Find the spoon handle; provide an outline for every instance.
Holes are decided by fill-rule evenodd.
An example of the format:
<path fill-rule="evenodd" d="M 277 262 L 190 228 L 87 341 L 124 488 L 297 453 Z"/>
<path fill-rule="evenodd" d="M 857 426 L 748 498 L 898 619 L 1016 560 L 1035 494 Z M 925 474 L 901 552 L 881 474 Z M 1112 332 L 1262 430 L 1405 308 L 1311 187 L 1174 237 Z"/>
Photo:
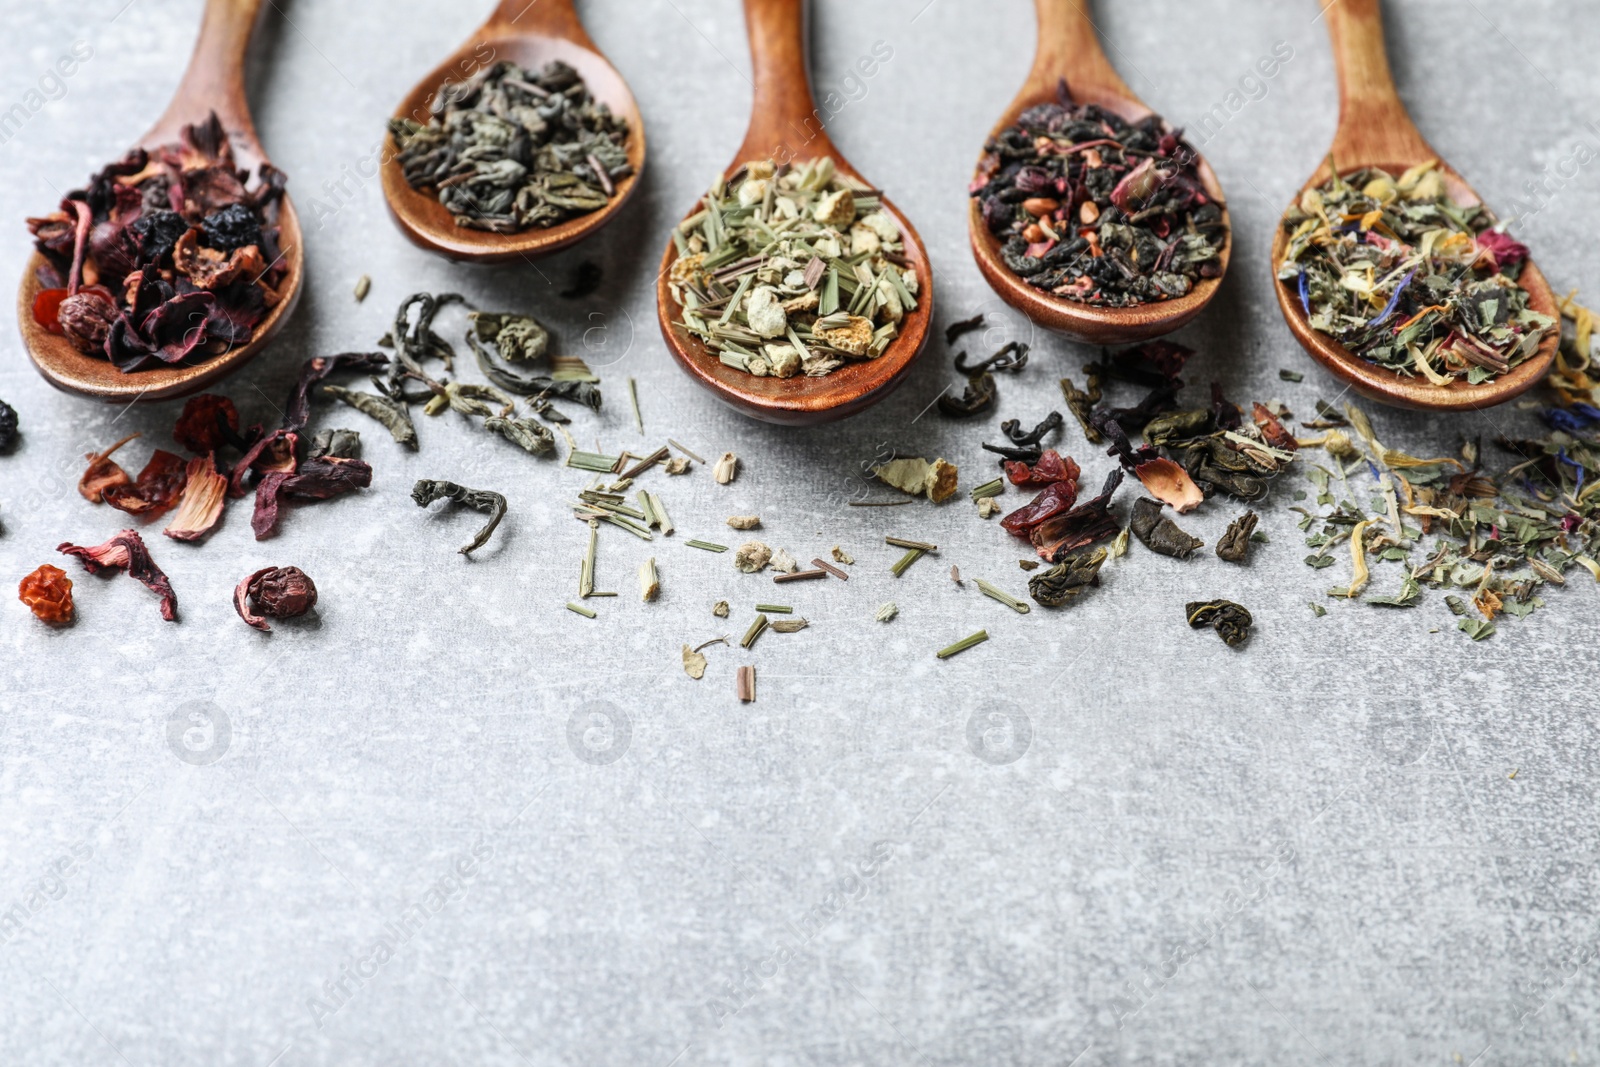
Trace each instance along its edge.
<path fill-rule="evenodd" d="M 574 7 L 572 0 L 501 0 L 482 31 L 484 36 L 490 36 L 490 31 L 500 34 L 522 34 L 560 38 L 572 41 L 592 49 L 593 45 Z"/>
<path fill-rule="evenodd" d="M 814 105 L 806 59 L 806 0 L 743 0 L 752 61 L 753 93 L 751 117 L 739 160 L 774 158 L 781 162 L 837 154 L 823 128 L 825 120 Z"/>
<path fill-rule="evenodd" d="M 1089 0 L 1036 0 L 1038 39 L 1035 63 L 1029 80 L 1042 88 L 1053 90 L 1057 79 L 1064 78 L 1075 101 L 1102 104 L 1108 101 L 1137 99 L 1107 60 L 1089 10 Z"/>
<path fill-rule="evenodd" d="M 1386 55 L 1380 0 L 1319 0 L 1323 5 L 1339 84 L 1340 116 L 1331 152 L 1340 169 L 1362 164 L 1393 165 L 1408 164 L 1436 155 L 1417 129 L 1398 94 Z"/>
<path fill-rule="evenodd" d="M 146 144 L 175 141 L 182 126 L 203 122 L 211 111 L 215 111 L 227 132 L 241 163 L 264 158 L 244 91 L 244 58 L 263 0 L 206 0 L 201 28 L 188 67 L 167 109 L 144 139 Z"/>

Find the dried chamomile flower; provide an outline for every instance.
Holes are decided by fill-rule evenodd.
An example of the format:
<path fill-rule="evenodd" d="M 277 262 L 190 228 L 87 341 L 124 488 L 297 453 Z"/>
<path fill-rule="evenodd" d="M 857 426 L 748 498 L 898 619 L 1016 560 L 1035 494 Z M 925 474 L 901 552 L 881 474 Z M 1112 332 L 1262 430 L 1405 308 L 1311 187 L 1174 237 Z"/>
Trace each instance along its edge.
<path fill-rule="evenodd" d="M 739 546 L 735 551 L 734 564 L 737 569 L 746 573 L 757 573 L 766 568 L 772 558 L 772 550 L 766 545 L 757 541 L 750 541 Z"/>

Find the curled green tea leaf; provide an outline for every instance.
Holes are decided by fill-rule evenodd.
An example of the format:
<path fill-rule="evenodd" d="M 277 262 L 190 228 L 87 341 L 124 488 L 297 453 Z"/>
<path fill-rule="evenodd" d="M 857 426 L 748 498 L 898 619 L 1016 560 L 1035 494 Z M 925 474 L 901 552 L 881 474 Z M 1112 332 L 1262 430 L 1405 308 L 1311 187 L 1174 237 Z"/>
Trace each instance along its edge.
<path fill-rule="evenodd" d="M 489 515 L 489 520 L 470 543 L 462 547 L 458 552 L 468 554 L 480 547 L 487 541 L 506 513 L 507 505 L 505 498 L 501 494 L 491 491 L 470 489 L 449 481 L 423 479 L 416 482 L 411 495 L 415 503 L 423 507 L 441 499 L 448 499 L 458 504 Z"/>

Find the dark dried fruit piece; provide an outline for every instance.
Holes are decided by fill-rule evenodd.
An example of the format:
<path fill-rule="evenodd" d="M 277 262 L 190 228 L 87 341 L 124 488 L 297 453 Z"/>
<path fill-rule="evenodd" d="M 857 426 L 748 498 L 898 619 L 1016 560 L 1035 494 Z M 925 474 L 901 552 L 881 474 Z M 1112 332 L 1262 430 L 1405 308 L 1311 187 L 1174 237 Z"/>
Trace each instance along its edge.
<path fill-rule="evenodd" d="M 1107 549 L 1100 548 L 1091 553 L 1078 553 L 1066 556 L 1056 566 L 1032 576 L 1028 581 L 1029 592 L 1033 599 L 1042 605 L 1055 607 L 1069 604 L 1090 587 L 1099 585 L 1098 572 L 1107 558 Z"/>
<path fill-rule="evenodd" d="M 1210 626 L 1215 629 L 1228 646 L 1236 647 L 1247 641 L 1253 620 L 1249 611 L 1237 603 L 1225 600 L 1217 600 L 1209 602 L 1191 602 L 1186 605 L 1186 617 L 1191 628 L 1198 629 Z"/>
<path fill-rule="evenodd" d="M 18 436 L 18 415 L 14 408 L 0 399 L 0 453 L 6 452 L 12 447 Z"/>
<path fill-rule="evenodd" d="M 70 625 L 74 619 L 74 606 L 72 596 L 73 583 L 64 570 L 45 563 L 25 577 L 19 585 L 19 598 L 39 620 L 53 626 Z"/>
<path fill-rule="evenodd" d="M 1203 546 L 1204 542 L 1187 534 L 1162 514 L 1163 504 L 1149 498 L 1141 498 L 1134 505 L 1130 520 L 1130 529 L 1145 547 L 1159 554 L 1185 560 L 1197 549 Z"/>
<path fill-rule="evenodd" d="M 265 617 L 286 618 L 302 616 L 315 606 L 318 596 L 314 582 L 299 568 L 291 566 L 280 568 L 264 568 L 253 573 L 236 586 L 233 598 L 236 611 L 246 623 L 260 631 L 271 632 Z"/>
<path fill-rule="evenodd" d="M 1244 563 L 1248 556 L 1252 536 L 1258 523 L 1258 516 L 1252 511 L 1247 511 L 1231 523 L 1219 541 L 1215 550 L 1218 557 L 1229 562 Z"/>
<path fill-rule="evenodd" d="M 1081 473 L 1077 464 L 1070 457 L 1063 459 L 1056 450 L 1046 450 L 1031 466 L 1025 462 L 1014 460 L 1003 461 L 1002 465 L 1010 482 L 1017 486 L 1047 485 L 1059 481 L 1077 481 Z"/>
<path fill-rule="evenodd" d="M 99 546 L 87 547 L 73 545 L 65 542 L 58 546 L 58 551 L 79 557 L 91 574 L 99 574 L 106 570 L 125 569 L 129 575 L 162 597 L 160 611 L 166 621 L 177 621 L 177 599 L 167 577 L 154 562 L 138 532 L 130 529 L 121 531 Z"/>

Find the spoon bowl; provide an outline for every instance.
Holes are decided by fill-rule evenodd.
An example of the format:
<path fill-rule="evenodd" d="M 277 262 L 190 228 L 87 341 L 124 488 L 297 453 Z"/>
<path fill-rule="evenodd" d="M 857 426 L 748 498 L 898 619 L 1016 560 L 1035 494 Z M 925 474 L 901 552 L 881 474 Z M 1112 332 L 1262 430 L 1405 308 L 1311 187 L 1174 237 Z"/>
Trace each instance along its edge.
<path fill-rule="evenodd" d="M 1132 344 L 1168 334 L 1194 319 L 1216 294 L 1226 273 L 1232 246 L 1231 220 L 1218 178 L 1203 157 L 1196 158 L 1196 172 L 1208 195 L 1221 208 L 1226 237 L 1219 253 L 1217 278 L 1199 278 L 1189 293 L 1172 299 L 1120 308 L 1099 306 L 1058 297 L 1034 287 L 1008 269 L 1000 255 L 1001 243 L 984 223 L 977 198 L 969 199 L 969 235 L 974 258 L 985 279 L 1001 299 L 1043 327 L 1078 341 L 1098 345 Z M 989 134 L 990 141 L 1008 129 L 1027 108 L 1057 101 L 1057 86 L 1064 78 L 1076 103 L 1097 105 L 1132 123 L 1153 113 L 1128 87 L 1107 61 L 1087 9 L 1088 0 L 1036 0 L 1038 43 L 1034 64 L 1023 86 Z"/>
<path fill-rule="evenodd" d="M 1323 0 L 1340 86 L 1340 120 L 1329 155 L 1342 177 L 1372 166 L 1397 175 L 1415 165 L 1435 161 L 1451 200 L 1459 204 L 1482 203 L 1475 191 L 1423 138 L 1398 96 L 1386 56 L 1379 0 Z M 1435 386 L 1423 378 L 1408 378 L 1364 359 L 1310 325 L 1295 286 L 1275 278 L 1289 241 L 1282 222 L 1276 228 L 1270 257 L 1280 309 L 1293 335 L 1313 358 L 1364 397 L 1388 405 L 1419 410 L 1460 411 L 1487 408 L 1515 398 L 1546 376 L 1559 344 L 1559 330 L 1549 333 L 1532 356 L 1491 380 L 1474 386 L 1458 376 L 1447 386 Z M 1559 320 L 1559 308 L 1547 280 L 1530 257 L 1517 280 L 1528 293 L 1528 308 Z M 1327 159 L 1302 187 L 1301 192 L 1324 185 L 1334 174 Z"/>
<path fill-rule="evenodd" d="M 405 178 L 392 135 L 387 136 L 380 172 L 386 204 L 397 226 L 415 245 L 457 261 L 495 263 L 546 255 L 581 241 L 614 218 L 636 189 L 647 151 L 642 117 L 627 83 L 590 39 L 569 0 L 504 0 L 472 38 L 414 87 L 397 108 L 394 117 L 427 122 L 434 97 L 446 82 L 459 81 L 494 62 L 507 60 L 534 71 L 557 59 L 578 71 L 594 98 L 629 123 L 626 150 L 633 173 L 615 183 L 615 193 L 602 209 L 547 227 L 502 234 L 458 226 L 452 214 L 432 193 L 412 188 Z"/>
<path fill-rule="evenodd" d="M 916 309 L 906 311 L 898 335 L 878 358 L 849 362 L 823 377 L 759 377 L 726 364 L 678 322 L 681 311 L 670 290 L 669 273 L 677 257 L 676 243 L 668 241 L 657 280 L 658 319 L 668 349 L 685 372 L 722 402 L 751 417 L 778 424 L 809 425 L 845 418 L 878 402 L 900 384 L 926 344 L 933 311 L 932 277 L 927 251 L 913 226 L 886 196 L 880 207 L 900 229 L 906 258 L 920 281 Z M 872 187 L 846 160 L 824 132 L 815 112 L 805 60 L 804 4 L 799 0 L 745 0 L 744 6 L 752 53 L 755 87 L 752 115 L 746 136 L 727 173 L 752 160 L 802 161 L 826 156 L 833 160 L 837 174 Z M 683 217 L 688 218 L 700 210 L 698 201 Z"/>
<path fill-rule="evenodd" d="M 156 401 L 192 394 L 239 369 L 258 354 L 290 318 L 301 294 L 303 278 L 303 242 L 298 217 L 286 192 L 277 204 L 280 256 L 286 268 L 278 302 L 257 325 L 249 341 L 221 354 L 125 373 L 105 358 L 81 353 L 65 336 L 51 333 L 33 319 L 33 303 L 41 288 L 37 271 L 47 263 L 37 251 L 31 255 L 19 288 L 17 318 L 26 349 L 42 377 L 61 390 L 110 402 Z M 187 71 L 165 113 L 137 144 L 150 150 L 177 141 L 184 126 L 204 121 L 214 110 L 227 133 L 238 166 L 254 175 L 267 158 L 256 132 L 243 88 L 243 62 L 262 0 L 207 0 L 201 30 Z"/>

